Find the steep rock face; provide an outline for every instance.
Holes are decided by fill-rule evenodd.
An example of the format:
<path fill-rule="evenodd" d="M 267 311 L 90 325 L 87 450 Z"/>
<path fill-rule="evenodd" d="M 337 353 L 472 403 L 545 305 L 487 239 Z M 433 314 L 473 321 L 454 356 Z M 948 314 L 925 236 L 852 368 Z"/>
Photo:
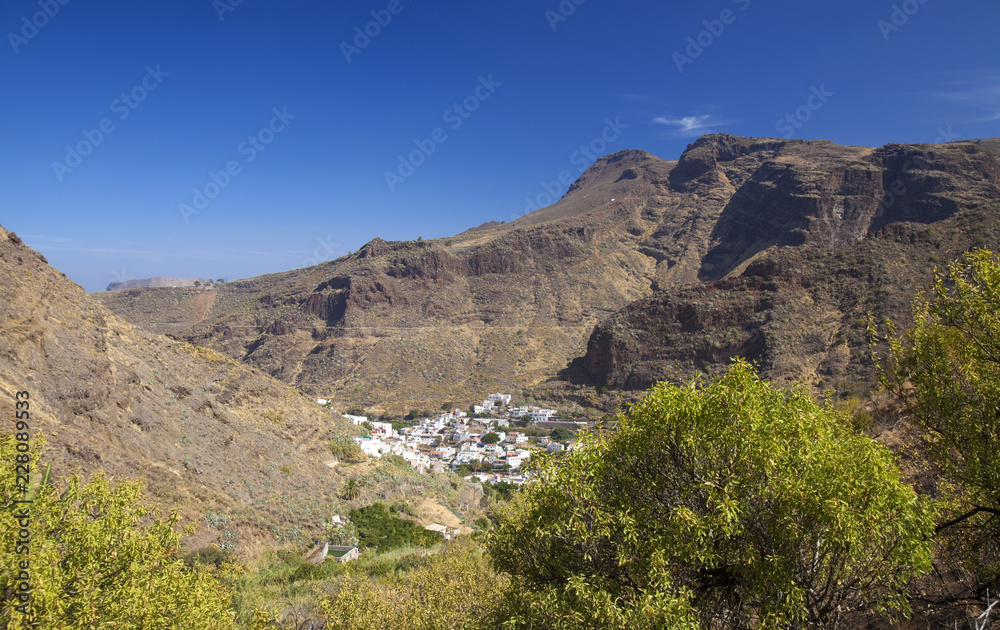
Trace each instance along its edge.
<path fill-rule="evenodd" d="M 766 139 L 754 139 L 723 134 L 707 134 L 688 146 L 675 167 L 670 173 L 670 182 L 677 189 L 683 190 L 695 188 L 700 178 L 717 174 L 722 165 L 750 155 L 772 155 L 787 145 L 785 141 Z"/>
<path fill-rule="evenodd" d="M 843 396 L 859 394 L 872 384 L 873 370 L 868 354 L 866 328 L 868 312 L 880 321 L 888 315 L 905 327 L 911 320 L 909 306 L 916 292 L 930 285 L 933 267 L 947 262 L 971 247 L 1000 248 L 1000 200 L 961 209 L 954 215 L 933 223 L 898 222 L 869 233 L 864 240 L 833 250 L 816 243 L 771 249 L 758 255 L 741 273 L 719 280 L 663 290 L 648 298 L 636 301 L 595 327 L 585 355 L 573 363 L 566 376 L 572 381 L 621 390 L 644 390 L 657 381 L 700 372 L 719 372 L 737 355 L 755 362 L 767 377 L 786 383 L 803 381 L 820 391 L 831 389 Z"/>
<path fill-rule="evenodd" d="M 981 141 L 935 145 L 890 145 L 878 149 L 839 146 L 829 142 L 744 138 L 715 133 L 695 141 L 675 163 L 635 149 L 604 156 L 578 178 L 559 202 L 508 223 L 487 224 L 448 239 L 416 242 L 371 241 L 354 254 L 315 267 L 230 283 L 219 288 L 210 313 L 178 334 L 241 359 L 309 392 L 382 412 L 436 407 L 446 400 L 474 401 L 487 390 L 519 390 L 550 378 L 571 363 L 572 378 L 613 387 L 635 387 L 668 373 L 670 365 L 713 365 L 748 352 L 780 373 L 829 380 L 839 373 L 859 374 L 854 323 L 858 316 L 850 301 L 865 302 L 870 293 L 911 287 L 921 273 L 898 272 L 896 259 L 927 271 L 931 254 L 942 259 L 987 236 L 971 234 L 972 226 L 995 223 L 969 214 L 998 195 L 997 143 Z M 819 324 L 794 342 L 771 334 L 806 317 Z M 897 230 L 900 225 L 940 226 L 955 233 L 931 246 L 920 227 Z M 857 279 L 837 256 L 889 271 Z M 111 293 L 99 298 L 125 316 L 138 310 Z M 780 282 L 753 274 L 773 263 Z M 824 344 L 843 335 L 850 343 L 831 351 Z M 726 283 L 749 282 L 745 295 Z M 789 251 L 813 257 L 793 264 Z M 657 340 L 672 335 L 674 351 Z M 864 250 L 872 240 L 885 246 Z M 880 299 L 876 311 L 892 300 Z"/>

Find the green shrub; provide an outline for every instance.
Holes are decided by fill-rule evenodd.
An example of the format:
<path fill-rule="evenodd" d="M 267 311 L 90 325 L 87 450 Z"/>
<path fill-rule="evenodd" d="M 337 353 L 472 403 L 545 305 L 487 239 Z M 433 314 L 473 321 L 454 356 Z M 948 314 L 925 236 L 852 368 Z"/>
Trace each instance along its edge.
<path fill-rule="evenodd" d="M 86 482 L 74 475 L 55 489 L 56 482 L 40 487 L 29 506 L 13 502 L 21 497 L 11 492 L 15 485 L 15 467 L 0 465 L 0 538 L 11 543 L 0 546 L 0 593 L 6 593 L 0 605 L 0 626 L 11 630 L 24 628 L 71 629 L 190 628 L 227 629 L 236 627 L 229 606 L 229 592 L 204 565 L 186 566 L 177 554 L 181 533 L 177 531 L 178 513 L 160 517 L 145 507 L 140 482 L 123 481 L 113 486 L 107 477 L 99 473 Z M 16 568 L 25 561 L 29 562 L 32 622 L 14 607 L 20 604 L 14 594 L 20 582 Z M 18 540 L 23 508 L 29 511 L 30 554 L 17 554 L 13 541 Z M 4 434 L 0 438 L 0 461 L 15 461 L 15 439 Z M 31 461 L 37 461 L 42 440 L 36 438 Z"/>
<path fill-rule="evenodd" d="M 344 436 L 340 436 L 331 440 L 330 445 L 331 452 L 340 462 L 349 464 L 367 462 L 367 456 L 361 448 L 353 438 Z"/>
<path fill-rule="evenodd" d="M 329 630 L 408 630 L 413 628 L 471 630 L 482 627 L 507 585 L 505 578 L 494 573 L 480 551 L 470 540 L 460 540 L 447 544 L 442 553 L 417 559 L 409 569 L 389 571 L 376 575 L 350 574 L 341 581 L 337 590 L 320 604 Z"/>
<path fill-rule="evenodd" d="M 496 568 L 512 577 L 518 588 L 511 592 L 502 615 L 509 628 L 758 628 L 835 627 L 846 615 L 905 608 L 908 579 L 930 569 L 932 518 L 913 490 L 901 483 L 894 458 L 884 447 L 852 430 L 847 420 L 828 407 L 820 407 L 804 392 L 779 390 L 760 380 L 750 365 L 737 361 L 725 376 L 711 381 L 657 385 L 623 417 L 614 432 L 583 435 L 580 448 L 560 458 L 543 458 L 537 479 L 496 509 L 497 523 L 487 535 L 487 547 Z"/>
<path fill-rule="evenodd" d="M 409 545 L 424 547 L 428 547 L 442 541 L 440 536 L 423 528 L 415 522 L 399 518 L 383 503 L 377 503 L 350 511 L 350 518 L 357 530 L 359 547 L 376 549 L 384 551 Z"/>

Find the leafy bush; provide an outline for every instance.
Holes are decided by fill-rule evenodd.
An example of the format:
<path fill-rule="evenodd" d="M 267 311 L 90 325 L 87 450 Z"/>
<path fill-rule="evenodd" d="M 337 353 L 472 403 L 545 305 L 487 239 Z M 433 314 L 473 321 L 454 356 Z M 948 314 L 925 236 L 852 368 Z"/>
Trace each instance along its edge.
<path fill-rule="evenodd" d="M 915 325 L 911 331 L 896 336 L 892 323 L 888 321 L 891 365 L 880 365 L 884 384 L 894 391 L 917 426 L 923 431 L 922 441 L 934 463 L 939 467 L 947 483 L 955 488 L 942 523 L 937 527 L 953 555 L 975 577 L 973 591 L 995 590 L 1000 582 L 1000 472 L 1000 449 L 996 448 L 1000 430 L 1000 264 L 992 251 L 980 250 L 966 254 L 964 260 L 950 264 L 946 273 L 937 272 L 930 296 L 916 299 L 913 306 Z M 877 339 L 873 323 L 869 333 Z"/>
<path fill-rule="evenodd" d="M 227 563 L 231 563 L 235 561 L 235 556 L 231 551 L 214 546 L 205 547 L 189 552 L 183 555 L 183 560 L 188 567 L 193 567 L 198 564 L 220 568 Z"/>
<path fill-rule="evenodd" d="M 352 574 L 341 581 L 336 592 L 321 604 L 329 630 L 407 630 L 414 628 L 468 630 L 480 628 L 506 586 L 506 580 L 494 573 L 480 551 L 470 540 L 460 540 L 448 544 L 442 553 L 421 558 L 419 564 L 408 570 L 387 572 L 381 577 Z"/>
<path fill-rule="evenodd" d="M 566 443 L 575 439 L 576 435 L 574 431 L 563 427 L 557 427 L 551 431 L 550 438 L 553 441 L 561 443 Z"/>
<path fill-rule="evenodd" d="M 351 437 L 341 436 L 331 440 L 330 445 L 331 452 L 340 462 L 349 464 L 367 462 L 367 456 L 358 444 Z"/>
<path fill-rule="evenodd" d="M 384 551 L 409 545 L 415 546 L 428 547 L 440 542 L 440 536 L 411 521 L 400 518 L 392 513 L 384 503 L 377 503 L 350 511 L 350 518 L 357 530 L 359 547 L 374 548 Z"/>
<path fill-rule="evenodd" d="M 76 475 L 69 477 L 60 493 L 51 483 L 39 488 L 33 502 L 27 507 L 30 517 L 30 554 L 15 555 L 15 544 L 0 546 L 0 593 L 6 594 L 0 606 L 0 627 L 12 629 L 39 627 L 54 629 L 98 628 L 117 629 L 137 628 L 222 629 L 235 627 L 229 607 L 229 593 L 204 566 L 187 567 L 177 554 L 181 534 L 175 530 L 180 516 L 158 517 L 144 506 L 140 482 L 122 481 L 115 486 L 101 473 L 84 482 Z M 26 506 L 15 502 L 15 468 L 5 465 L 0 468 L 0 538 L 6 541 L 17 541 L 21 527 L 17 513 Z M 33 623 L 15 609 L 19 565 L 23 561 L 30 561 Z M 12 436 L 0 435 L 0 460 L 10 462 L 15 460 L 15 442 Z M 31 461 L 37 461 L 41 440 L 36 438 Z"/>
<path fill-rule="evenodd" d="M 760 380 L 750 365 L 737 361 L 725 376 L 708 382 L 656 386 L 621 419 L 614 433 L 583 435 L 580 449 L 539 464 L 539 480 L 527 485 L 507 504 L 497 507 L 497 524 L 486 537 L 493 564 L 520 586 L 506 599 L 504 617 L 511 628 L 729 628 L 834 627 L 846 614 L 906 608 L 905 588 L 910 578 L 930 569 L 931 516 L 913 491 L 900 482 L 894 458 L 884 447 L 853 431 L 846 419 L 799 391 L 784 392 Z"/>

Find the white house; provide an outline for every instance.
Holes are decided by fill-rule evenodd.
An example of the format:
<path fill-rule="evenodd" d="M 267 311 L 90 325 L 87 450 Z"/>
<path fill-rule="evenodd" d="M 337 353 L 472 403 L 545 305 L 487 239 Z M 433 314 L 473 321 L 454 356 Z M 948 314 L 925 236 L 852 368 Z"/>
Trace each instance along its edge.
<path fill-rule="evenodd" d="M 547 413 L 535 412 L 529 415 L 531 421 L 536 422 L 542 422 L 551 421 L 555 419 L 555 412 L 552 410 L 543 410 Z M 553 412 L 550 414 L 546 412 L 552 411 Z"/>
<path fill-rule="evenodd" d="M 488 396 L 488 400 L 494 403 L 500 403 L 506 406 L 510 404 L 511 398 L 511 394 L 503 394 L 497 393 L 495 394 L 491 394 Z"/>
<path fill-rule="evenodd" d="M 397 432 L 393 428 L 391 423 L 376 422 L 372 422 L 373 428 L 372 435 L 379 435 L 389 437 L 398 437 Z"/>
<path fill-rule="evenodd" d="M 518 444 L 522 444 L 527 443 L 529 438 L 526 434 L 518 432 L 511 432 L 506 435 L 505 441 L 509 443 Z"/>
<path fill-rule="evenodd" d="M 440 417 L 432 419 L 427 419 L 427 418 L 420 420 L 419 425 L 422 431 L 427 431 L 434 432 L 439 431 L 444 428 L 447 422 L 444 418 Z"/>
<path fill-rule="evenodd" d="M 356 416 L 348 414 L 343 414 L 343 418 L 344 417 L 352 421 L 356 425 L 360 425 L 368 421 L 368 417 L 362 416 Z"/>
<path fill-rule="evenodd" d="M 355 440 L 366 454 L 373 457 L 381 457 L 384 449 L 386 449 L 386 445 L 380 440 L 365 438 L 355 438 Z"/>

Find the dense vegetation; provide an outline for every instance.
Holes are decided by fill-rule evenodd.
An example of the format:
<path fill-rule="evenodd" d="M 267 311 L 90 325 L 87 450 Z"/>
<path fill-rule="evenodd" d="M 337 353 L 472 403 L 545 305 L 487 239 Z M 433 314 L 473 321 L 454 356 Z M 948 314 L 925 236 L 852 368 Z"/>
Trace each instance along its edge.
<path fill-rule="evenodd" d="M 913 303 L 915 326 L 907 333 L 892 337 L 890 354 L 881 370 L 884 383 L 898 396 L 918 432 L 917 444 L 930 460 L 925 467 L 941 471 L 937 491 L 943 495 L 943 513 L 937 528 L 940 552 L 951 572 L 945 595 L 938 599 L 945 601 L 981 600 L 1000 587 L 1000 448 L 1000 266 L 994 253 L 980 249 L 949 265 L 945 272 L 937 272 L 930 294 L 919 296 Z M 893 322 L 888 322 L 889 332 L 894 332 Z"/>
<path fill-rule="evenodd" d="M 523 586 L 507 603 L 514 628 L 788 627 L 805 624 L 831 627 L 851 613 L 904 607 L 907 580 L 931 568 L 928 536 L 933 528 L 928 509 L 901 481 L 891 453 L 872 440 L 853 432 L 844 418 L 798 391 L 783 392 L 760 380 L 751 366 L 738 361 L 724 377 L 711 381 L 657 386 L 622 419 L 613 433 L 587 436 L 568 456 L 550 460 L 539 469 L 539 478 L 505 507 L 488 545 L 496 567 Z"/>
<path fill-rule="evenodd" d="M 425 529 L 413 521 L 402 518 L 399 513 L 405 511 L 398 506 L 389 507 L 380 502 L 350 511 L 350 518 L 357 530 L 359 547 L 378 549 L 384 551 L 406 546 L 428 547 L 440 542 L 441 536 Z"/>
<path fill-rule="evenodd" d="M 177 555 L 181 534 L 177 529 L 177 513 L 162 518 L 143 506 L 140 483 L 123 481 L 113 486 L 108 478 L 98 473 L 87 482 L 74 475 L 57 487 L 52 483 L 35 485 L 31 504 L 14 503 L 25 495 L 14 491 L 16 485 L 14 465 L 0 466 L 0 539 L 6 542 L 0 549 L 0 593 L 4 594 L 0 610 L 0 628 L 82 629 L 87 628 L 129 629 L 133 628 L 222 629 L 235 627 L 229 608 L 229 593 L 205 566 L 187 567 Z M 23 603 L 16 597 L 22 569 L 30 576 L 29 615 L 14 609 Z M 15 437 L 4 435 L 0 437 L 0 459 L 6 463 L 16 461 Z M 18 554 L 15 544 L 26 521 L 30 534 L 27 554 Z M 31 461 L 38 461 L 41 440 L 34 441 Z M 27 509 L 27 520 L 19 521 L 19 511 Z"/>
<path fill-rule="evenodd" d="M 760 378 L 752 365 L 736 360 L 724 375 L 676 384 L 661 383 L 620 416 L 614 430 L 579 434 L 576 449 L 532 463 L 536 479 L 520 489 L 493 487 L 481 498 L 491 517 L 476 524 L 487 533 L 449 543 L 415 523 L 407 497 L 418 487 L 449 486 L 445 476 L 424 481 L 400 458 L 388 458 L 342 485 L 341 496 L 354 503 L 348 532 L 365 550 L 355 563 L 307 564 L 300 551 L 268 552 L 246 567 L 232 563 L 229 554 L 207 552 L 180 557 L 176 513 L 163 518 L 143 507 L 141 487 L 131 482 L 111 483 L 105 476 L 44 480 L 31 488 L 33 621 L 15 611 L 18 561 L 13 544 L 0 548 L 0 628 L 293 628 L 297 630 L 383 628 L 499 629 L 534 628 L 848 628 L 884 624 L 919 611 L 938 628 L 980 612 L 963 607 L 993 599 L 1000 580 L 1000 324 L 1000 265 L 992 252 L 975 251 L 938 274 L 932 289 L 914 301 L 915 327 L 900 333 L 888 322 L 888 352 L 878 361 L 883 383 L 893 395 L 888 411 L 904 419 L 902 447 L 911 469 L 904 475 L 890 450 L 861 432 L 853 419 L 799 390 L 778 388 Z M 19 536 L 14 467 L 0 469 L 0 533 L 8 542 Z M 1 436 L 0 458 L 17 461 L 14 436 Z M 880 341 L 874 321 L 870 326 L 876 356 Z M 31 460 L 43 455 L 36 439 Z"/>

